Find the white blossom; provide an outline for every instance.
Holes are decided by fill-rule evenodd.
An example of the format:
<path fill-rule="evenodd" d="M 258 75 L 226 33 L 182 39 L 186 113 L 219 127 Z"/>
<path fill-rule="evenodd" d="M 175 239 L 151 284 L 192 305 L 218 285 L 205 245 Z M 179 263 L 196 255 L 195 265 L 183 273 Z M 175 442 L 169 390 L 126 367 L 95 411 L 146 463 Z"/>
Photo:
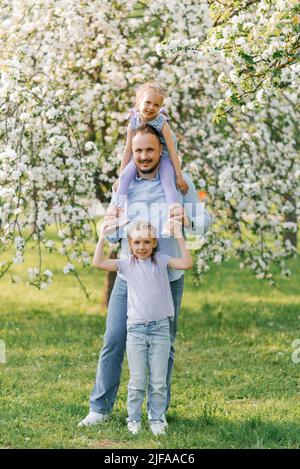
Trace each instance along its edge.
<path fill-rule="evenodd" d="M 74 270 L 74 265 L 70 263 L 68 263 L 63 269 L 63 273 L 66 274 L 67 274 Z"/>
<path fill-rule="evenodd" d="M 275 260 L 285 272 L 285 259 L 296 251 L 284 235 L 295 232 L 296 222 L 287 221 L 291 213 L 298 218 L 300 213 L 298 132 L 299 112 L 299 64 L 283 67 L 278 82 L 268 76 L 258 88 L 249 66 L 260 76 L 269 65 L 280 48 L 286 50 L 294 36 L 294 30 L 286 15 L 286 2 L 262 0 L 259 4 L 232 16 L 222 25 L 214 27 L 207 1 L 173 0 L 146 2 L 140 16 L 133 15 L 136 0 L 118 0 L 117 5 L 106 0 L 87 2 L 76 0 L 12 0 L 1 5 L 0 116 L 0 220 L 0 255 L 11 256 L 14 263 L 23 262 L 23 253 L 32 241 L 75 262 L 64 268 L 69 273 L 79 264 L 90 265 L 90 258 L 86 251 L 87 242 L 92 240 L 92 214 L 89 204 L 100 194 L 102 204 L 109 200 L 124 146 L 127 124 L 126 117 L 136 86 L 150 79 L 157 79 L 166 91 L 165 105 L 170 116 L 170 124 L 178 139 L 183 168 L 192 175 L 197 190 L 206 189 L 208 209 L 213 212 L 216 222 L 197 251 L 196 267 L 200 276 L 208 270 L 210 261 L 220 262 L 232 255 L 243 257 L 243 264 L 265 279 L 268 274 L 268 266 Z M 222 123 L 214 122 L 215 110 L 225 107 L 234 108 Z M 31 279 L 31 283 L 39 287 L 53 278 L 43 271 Z M 57 227 L 59 239 L 54 242 L 49 234 L 48 226 Z M 0 262 L 0 278 L 7 270 L 7 264 Z M 239 104 L 239 97 L 250 90 L 256 90 L 249 94 Z M 259 39 L 267 30 L 270 34 L 265 41 Z M 289 7 L 291 12 L 297 2 L 291 0 Z M 16 253 L 8 252 L 13 244 Z M 35 232 L 29 240 L 27 232 Z"/>

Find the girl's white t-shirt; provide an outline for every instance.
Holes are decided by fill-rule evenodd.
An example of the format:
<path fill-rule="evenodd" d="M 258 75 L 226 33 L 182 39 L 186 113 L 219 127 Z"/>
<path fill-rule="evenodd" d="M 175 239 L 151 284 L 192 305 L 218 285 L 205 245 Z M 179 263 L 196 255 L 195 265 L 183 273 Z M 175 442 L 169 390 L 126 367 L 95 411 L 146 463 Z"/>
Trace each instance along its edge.
<path fill-rule="evenodd" d="M 155 256 L 155 263 L 150 257 L 144 260 L 137 259 L 133 256 L 126 258 L 117 260 L 118 272 L 124 276 L 127 282 L 128 292 L 128 300 L 127 323 L 130 324 L 144 323 L 156 320 L 160 320 L 174 317 L 174 306 L 168 274 L 168 263 L 171 256 L 162 252 L 158 252 Z"/>

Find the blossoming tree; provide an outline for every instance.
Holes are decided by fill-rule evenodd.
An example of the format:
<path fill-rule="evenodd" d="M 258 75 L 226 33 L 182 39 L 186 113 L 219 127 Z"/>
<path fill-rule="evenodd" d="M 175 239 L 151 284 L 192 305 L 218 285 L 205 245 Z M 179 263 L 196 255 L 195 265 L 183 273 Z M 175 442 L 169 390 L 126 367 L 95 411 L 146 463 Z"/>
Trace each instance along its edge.
<path fill-rule="evenodd" d="M 219 78 L 228 87 L 228 93 L 221 99 L 217 109 L 217 118 L 231 110 L 233 106 L 246 102 L 248 98 L 252 100 L 256 97 L 260 100 L 263 93 L 272 87 L 285 87 L 285 69 L 299 62 L 300 46 L 300 6 L 298 0 L 236 0 L 208 0 L 212 24 L 205 40 L 200 36 L 173 41 L 167 46 L 174 50 L 189 50 L 210 55 L 217 51 L 233 66 L 228 73 L 223 73 Z M 298 72 L 297 66 L 294 70 L 295 76 Z"/>
<path fill-rule="evenodd" d="M 208 41 L 213 27 L 207 1 L 184 0 L 180 2 L 173 0 L 148 2 L 128 0 L 101 1 L 65 0 L 13 0 L 1 2 L 0 61 L 0 203 L 1 219 L 0 232 L 1 276 L 13 270 L 14 264 L 23 262 L 26 246 L 34 241 L 40 262 L 29 270 L 29 282 L 39 288 L 46 288 L 52 279 L 52 273 L 43 264 L 42 247 L 66 256 L 65 274 L 71 272 L 78 277 L 77 266 L 91 263 L 87 243 L 91 238 L 93 220 L 86 201 L 96 197 L 103 202 L 109 200 L 112 183 L 116 177 L 125 136 L 127 110 L 131 105 L 135 85 L 149 79 L 158 79 L 166 89 L 168 96 L 166 103 L 179 143 L 180 153 L 198 188 L 206 189 L 216 222 L 198 254 L 198 275 L 206 270 L 208 258 L 217 262 L 233 254 L 242 256 L 244 265 L 250 265 L 259 276 L 268 276 L 272 260 L 283 261 L 294 249 L 283 241 L 283 229 L 296 229 L 293 221 L 284 227 L 281 215 L 298 212 L 296 179 L 298 155 L 297 126 L 298 110 L 295 104 L 298 94 L 296 69 L 286 66 L 282 72 L 288 83 L 284 90 L 272 91 L 266 86 L 254 105 L 246 102 L 244 108 L 238 108 L 225 120 L 213 123 L 214 113 L 222 98 L 233 96 L 226 77 L 235 76 L 232 61 L 214 47 L 209 54 L 198 56 L 198 48 L 183 55 L 173 48 L 166 53 L 163 44 L 188 44 Z M 57 226 L 60 242 L 52 240 L 47 227 Z M 7 256 L 13 246 L 16 251 L 12 257 Z M 265 242 L 271 236 L 273 242 Z"/>
<path fill-rule="evenodd" d="M 243 259 L 241 266 L 247 265 L 253 269 L 258 277 L 272 279 L 270 265 L 275 260 L 281 267 L 282 273 L 289 275 L 284 259 L 296 253 L 297 225 L 299 214 L 299 134 L 298 130 L 299 112 L 299 10 L 299 2 L 238 1 L 228 2 L 210 1 L 211 24 L 205 38 L 201 35 L 192 35 L 184 40 L 176 38 L 158 46 L 157 52 L 171 56 L 180 52 L 186 59 L 193 52 L 196 71 L 206 59 L 211 72 L 209 81 L 204 73 L 200 78 L 206 86 L 205 93 L 210 99 L 203 111 L 195 108 L 199 129 L 193 143 L 193 136 L 189 136 L 193 157 L 189 166 L 199 184 L 207 189 L 221 224 L 216 223 L 198 255 L 198 271 L 204 271 L 208 268 L 207 259 L 212 257 L 217 263 L 233 253 Z M 222 87 L 222 93 L 216 85 L 217 80 Z M 219 125 L 211 125 L 214 118 Z M 207 111 L 214 109 L 214 116 Z"/>

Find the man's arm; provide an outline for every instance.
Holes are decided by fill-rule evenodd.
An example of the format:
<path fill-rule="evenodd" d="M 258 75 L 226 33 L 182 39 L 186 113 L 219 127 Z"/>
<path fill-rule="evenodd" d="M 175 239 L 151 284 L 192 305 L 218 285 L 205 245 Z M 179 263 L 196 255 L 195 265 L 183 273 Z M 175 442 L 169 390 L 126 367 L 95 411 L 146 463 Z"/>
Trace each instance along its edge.
<path fill-rule="evenodd" d="M 184 177 L 189 186 L 189 190 L 183 198 L 183 206 L 186 214 L 189 220 L 189 224 L 187 226 L 185 223 L 185 228 L 188 232 L 203 236 L 213 223 L 213 217 L 209 214 L 205 208 L 204 204 L 200 200 L 197 191 L 192 181 L 189 176 L 185 172 Z"/>

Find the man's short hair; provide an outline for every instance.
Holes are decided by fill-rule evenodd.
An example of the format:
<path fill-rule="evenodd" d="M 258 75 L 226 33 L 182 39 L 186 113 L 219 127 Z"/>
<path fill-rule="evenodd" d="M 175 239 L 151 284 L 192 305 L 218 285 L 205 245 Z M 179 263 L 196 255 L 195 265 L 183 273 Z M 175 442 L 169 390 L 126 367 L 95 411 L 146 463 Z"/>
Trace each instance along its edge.
<path fill-rule="evenodd" d="M 146 123 L 133 130 L 132 137 L 132 138 L 136 135 L 141 133 L 142 134 L 151 134 L 156 136 L 159 141 L 160 145 L 161 143 L 161 141 L 159 132 L 153 127 L 149 124 Z"/>

